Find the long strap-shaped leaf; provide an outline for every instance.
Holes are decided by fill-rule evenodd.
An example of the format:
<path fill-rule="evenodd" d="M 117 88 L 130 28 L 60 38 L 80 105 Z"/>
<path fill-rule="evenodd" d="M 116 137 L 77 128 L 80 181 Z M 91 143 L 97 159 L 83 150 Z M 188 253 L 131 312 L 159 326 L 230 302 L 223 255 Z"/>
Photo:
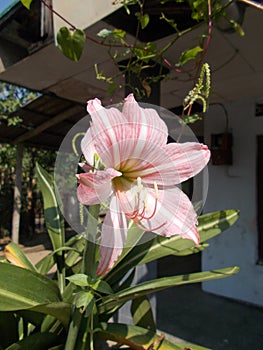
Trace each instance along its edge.
<path fill-rule="evenodd" d="M 52 243 L 54 251 L 60 251 L 56 254 L 57 268 L 57 273 L 59 286 L 62 294 L 65 286 L 65 273 L 64 252 L 58 250 L 64 246 L 65 242 L 64 220 L 60 212 L 53 187 L 53 182 L 51 176 L 38 164 L 36 164 L 36 170 L 37 176 L 43 197 L 44 201 L 44 212 L 45 222 L 47 227 L 48 233 Z"/>
<path fill-rule="evenodd" d="M 209 213 L 202 215 L 198 218 L 198 229 L 200 237 L 200 245 L 183 250 L 173 255 L 183 256 L 193 254 L 203 250 L 207 248 L 210 244 L 203 243 L 218 235 L 233 225 L 237 220 L 239 216 L 239 210 L 223 210 L 220 211 Z"/>
<path fill-rule="evenodd" d="M 50 238 L 53 246 L 53 250 L 56 250 L 60 248 L 64 245 L 64 222 L 60 213 L 53 186 L 51 177 L 37 162 L 36 167 L 36 173 L 43 197 L 44 203 L 44 211 L 45 221 Z"/>
<path fill-rule="evenodd" d="M 22 250 L 18 245 L 12 242 L 5 247 L 5 248 L 4 252 L 7 259 L 12 263 L 17 266 L 28 269 L 32 271 L 38 272 L 37 268 L 35 266 L 28 258 Z"/>
<path fill-rule="evenodd" d="M 140 297 L 133 300 L 132 299 L 131 308 L 131 312 L 133 320 L 133 324 L 147 329 L 152 331 L 156 331 L 156 328 L 153 315 L 150 301 L 147 295 Z"/>
<path fill-rule="evenodd" d="M 56 284 L 52 280 L 38 273 L 6 263 L 0 263 L 0 311 L 9 311 L 27 309 L 41 305 L 56 302 L 60 302 L 61 298 L 59 290 Z"/>
<path fill-rule="evenodd" d="M 33 310 L 54 316 L 63 322 L 64 326 L 68 323 L 71 309 L 69 304 L 63 302 L 58 288 L 55 282 L 51 280 L 47 277 L 33 271 L 5 263 L 0 263 L 0 311 L 10 311 L 25 310 L 29 309 Z"/>
<path fill-rule="evenodd" d="M 177 235 L 167 238 L 156 235 L 153 235 L 154 238 L 141 244 L 138 244 L 132 249 L 122 258 L 121 263 L 116 265 L 104 278 L 111 284 L 115 283 L 121 279 L 125 273 L 135 266 L 142 264 L 170 255 L 184 255 L 196 253 L 198 248 L 194 247 L 193 242 L 187 239 L 183 239 Z M 206 214 L 199 217 L 199 222 L 198 229 L 200 236 L 200 242 L 202 243 L 216 236 L 234 224 L 238 218 L 239 212 L 236 210 L 225 210 Z M 144 234 L 149 235 L 149 232 Z M 204 247 L 199 249 L 202 250 Z"/>
<path fill-rule="evenodd" d="M 165 336 L 156 334 L 156 333 L 144 328 L 136 326 L 123 324 L 107 323 L 101 323 L 101 329 L 98 334 L 100 338 L 102 338 L 110 340 L 115 341 L 120 344 L 124 344 L 128 345 L 131 349 L 138 350 L 158 349 L 159 350 L 184 350 L 188 349 L 195 350 L 209 350 L 209 349 L 196 345 L 188 343 L 177 341 L 172 343 L 164 338 Z"/>
<path fill-rule="evenodd" d="M 37 333 L 33 334 L 18 342 L 13 344 L 7 348 L 5 349 L 8 350 L 45 350 L 55 346 L 58 346 L 58 344 L 63 344 L 63 338 L 55 334 L 46 332 L 44 333 Z"/>
<path fill-rule="evenodd" d="M 127 301 L 135 299 L 141 296 L 147 295 L 167 288 L 180 285 L 200 282 L 212 280 L 227 277 L 237 273 L 240 269 L 237 267 L 231 267 L 218 270 L 195 273 L 176 276 L 160 278 L 139 284 L 133 287 L 128 288 L 105 298 L 103 302 L 99 305 L 99 312 L 101 313 L 106 312 Z"/>

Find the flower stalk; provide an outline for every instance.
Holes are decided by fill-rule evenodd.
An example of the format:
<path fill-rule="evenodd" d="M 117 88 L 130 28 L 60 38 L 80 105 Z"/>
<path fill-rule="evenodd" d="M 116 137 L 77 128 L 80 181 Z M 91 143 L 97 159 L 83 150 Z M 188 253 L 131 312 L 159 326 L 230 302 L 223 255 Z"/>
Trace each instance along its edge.
<path fill-rule="evenodd" d="M 97 246 L 95 242 L 97 231 L 97 227 L 100 209 L 100 205 L 99 204 L 95 205 L 89 206 L 89 216 L 86 235 L 85 238 L 86 238 L 83 257 L 82 266 L 82 273 L 86 274 L 93 278 L 94 276 L 95 278 L 95 266 L 96 260 L 95 262 L 96 254 L 96 246 Z"/>

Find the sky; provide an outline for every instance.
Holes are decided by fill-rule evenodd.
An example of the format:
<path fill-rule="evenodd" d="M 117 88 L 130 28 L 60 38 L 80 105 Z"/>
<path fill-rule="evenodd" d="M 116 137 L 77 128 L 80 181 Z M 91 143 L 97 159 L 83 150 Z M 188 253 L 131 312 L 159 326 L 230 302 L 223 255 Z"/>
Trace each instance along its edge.
<path fill-rule="evenodd" d="M 0 18 L 13 6 L 19 2 L 19 0 L 0 0 Z"/>

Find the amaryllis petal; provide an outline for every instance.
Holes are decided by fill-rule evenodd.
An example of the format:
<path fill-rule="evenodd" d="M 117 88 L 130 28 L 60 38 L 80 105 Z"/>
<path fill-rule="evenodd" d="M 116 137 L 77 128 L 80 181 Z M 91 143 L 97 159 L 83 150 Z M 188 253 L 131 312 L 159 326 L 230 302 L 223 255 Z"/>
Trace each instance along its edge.
<path fill-rule="evenodd" d="M 177 234 L 185 238 L 188 238 L 192 240 L 197 244 L 199 243 L 199 235 L 196 227 L 197 221 L 197 215 L 189 198 L 178 188 L 176 187 L 158 191 L 158 198 L 155 190 L 151 189 L 147 189 L 147 210 L 144 214 L 144 217 L 141 221 L 141 225 L 149 231 L 168 237 L 172 236 Z"/>
<path fill-rule="evenodd" d="M 133 94 L 129 94 L 125 100 L 122 112 L 126 118 L 128 122 L 132 123 L 134 128 L 134 137 L 139 140 L 146 140 L 153 143 L 157 146 L 159 145 L 161 146 L 165 145 L 167 141 L 168 133 L 167 127 L 165 123 L 159 116 L 156 110 L 149 108 L 141 108 L 134 98 Z"/>
<path fill-rule="evenodd" d="M 207 146 L 201 143 L 189 142 L 184 143 L 171 143 L 165 146 L 165 151 L 169 156 L 174 163 L 177 170 L 180 175 L 180 182 L 182 182 L 197 174 L 206 166 L 209 161 L 210 157 L 210 152 Z"/>
<path fill-rule="evenodd" d="M 94 145 L 91 134 L 91 130 L 89 128 L 81 141 L 81 149 L 84 156 L 87 162 L 90 166 L 93 166 L 94 164 L 94 157 L 97 152 Z"/>
<path fill-rule="evenodd" d="M 121 176 L 121 173 L 113 169 L 107 169 L 104 171 L 98 171 L 79 174 L 77 176 L 79 181 L 79 185 L 77 191 L 78 200 L 83 204 L 88 205 L 98 204 L 105 201 L 109 197 L 112 192 L 112 185 L 111 180 L 116 177 Z"/>
<path fill-rule="evenodd" d="M 95 99 L 88 102 L 88 106 L 87 109 L 91 116 L 92 120 L 91 126 L 90 128 L 92 143 L 102 160 L 107 166 L 112 167 L 120 162 L 120 158 L 118 148 L 118 134 L 121 134 L 122 124 L 125 123 L 125 118 L 119 110 L 115 108 L 107 108 L 102 107 L 99 100 Z M 111 157 L 107 158 L 104 154 L 111 148 Z M 86 141 L 82 145 L 82 150 L 84 147 L 88 140 L 84 140 Z"/>
<path fill-rule="evenodd" d="M 93 172 L 83 173 L 77 175 L 80 184 L 83 184 L 87 186 L 93 187 L 97 186 L 102 185 L 109 182 L 116 177 L 118 177 L 122 175 L 122 173 L 111 168 L 109 168 L 105 170 L 97 170 Z"/>
<path fill-rule="evenodd" d="M 110 208 L 107 213 L 102 226 L 101 238 L 100 247 L 100 261 L 97 270 L 97 275 L 103 275 L 110 269 L 111 269 L 123 250 L 124 245 L 126 241 L 128 227 L 127 224 L 127 220 L 124 213 L 120 210 L 118 202 L 115 196 L 111 199 Z"/>
<path fill-rule="evenodd" d="M 101 102 L 98 98 L 94 98 L 96 99 L 90 100 L 87 102 L 87 109 L 88 113 L 92 113 L 98 111 L 100 109 L 104 108 L 103 106 L 102 108 Z"/>
<path fill-rule="evenodd" d="M 140 176 L 146 184 L 152 184 L 155 182 L 162 187 L 178 184 L 194 176 L 204 168 L 208 162 L 210 157 L 210 152 L 207 147 L 208 146 L 199 143 L 191 142 L 185 143 L 173 143 L 166 145 L 160 149 L 156 148 L 151 151 L 152 152 L 142 159 L 147 159 L 147 166 L 144 166 L 145 160 L 131 171 L 130 176 L 135 178 Z"/>
<path fill-rule="evenodd" d="M 101 185 L 100 187 L 96 188 L 89 187 L 85 185 L 81 184 L 78 185 L 77 191 L 77 195 L 79 202 L 85 205 L 91 205 L 100 204 L 100 203 L 105 201 L 112 193 L 112 188 L 110 183 L 106 183 L 108 184 Z"/>
<path fill-rule="evenodd" d="M 91 167 L 83 167 L 89 171 L 79 175 L 78 197 L 81 202 L 88 205 L 100 203 L 110 198 L 110 206 L 102 226 L 100 251 L 101 257 L 97 273 L 103 275 L 111 268 L 121 253 L 126 239 L 127 229 L 127 220 L 133 220 L 138 227 L 145 231 L 151 231 L 167 237 L 178 234 L 182 237 L 191 239 L 198 245 L 199 235 L 196 227 L 197 221 L 197 216 L 189 199 L 176 185 L 199 173 L 206 165 L 210 156 L 207 146 L 197 143 L 175 143 L 167 144 L 168 131 L 166 125 L 155 110 L 150 108 L 141 108 L 135 100 L 133 95 L 129 95 L 124 102 L 122 113 L 116 108 L 105 109 L 97 98 L 89 102 L 87 109 L 92 119 L 91 125 L 82 141 L 81 145 L 84 156 Z M 102 166 L 105 170 L 99 170 Z M 96 160 L 94 164 L 94 154 Z"/>
<path fill-rule="evenodd" d="M 87 163 L 82 162 L 78 164 L 81 169 L 85 172 L 91 172 L 89 171 L 93 170 L 93 166 L 92 166 Z"/>

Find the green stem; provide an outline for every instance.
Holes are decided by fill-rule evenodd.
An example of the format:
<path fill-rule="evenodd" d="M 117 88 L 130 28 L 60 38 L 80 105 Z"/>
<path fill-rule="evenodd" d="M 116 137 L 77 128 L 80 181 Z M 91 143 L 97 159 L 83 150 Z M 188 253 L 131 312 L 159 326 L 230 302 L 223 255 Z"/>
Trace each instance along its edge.
<path fill-rule="evenodd" d="M 96 246 L 97 246 L 95 242 L 97 231 L 98 220 L 100 208 L 100 207 L 99 203 L 98 205 L 94 205 L 89 207 L 89 213 L 88 224 L 87 228 L 86 239 L 83 255 L 82 269 L 82 273 L 86 274 L 92 277 L 95 277 L 95 264 Z"/>
<path fill-rule="evenodd" d="M 93 341 L 94 331 L 93 333 L 94 325 L 94 318 L 93 320 L 94 314 L 92 310 L 90 321 L 90 350 L 94 350 L 94 345 Z"/>
<path fill-rule="evenodd" d="M 78 309 L 75 308 L 73 314 L 69 329 L 68 334 L 66 345 L 64 350 L 74 350 L 75 348 L 75 346 L 79 332 L 80 327 L 82 318 L 82 314 L 80 313 Z"/>
<path fill-rule="evenodd" d="M 64 293 L 65 285 L 66 270 L 65 267 L 65 257 L 64 252 L 59 252 L 61 253 L 56 254 L 57 268 L 57 272 L 58 284 L 60 291 L 61 295 L 62 294 Z"/>
<path fill-rule="evenodd" d="M 81 272 L 95 278 L 95 265 L 96 245 L 95 241 L 97 233 L 98 217 L 99 217 L 100 205 L 89 206 L 89 215 L 87 228 L 86 235 L 85 245 L 83 255 L 82 267 Z M 83 316 L 76 307 L 73 314 L 69 329 L 65 350 L 74 350 L 76 345 L 77 340 L 80 335 L 83 340 L 83 336 L 85 336 L 85 332 L 81 331 L 81 324 Z M 90 319 L 91 324 L 93 324 L 93 319 Z M 89 317 L 93 318 L 93 312 Z M 82 333 L 82 337 L 80 333 Z"/>
<path fill-rule="evenodd" d="M 81 350 L 94 350 L 94 345 L 93 341 L 94 331 L 93 333 L 94 325 L 94 313 L 92 310 L 91 314 L 87 320 L 86 324 L 85 329 L 82 340 L 82 345 Z"/>

